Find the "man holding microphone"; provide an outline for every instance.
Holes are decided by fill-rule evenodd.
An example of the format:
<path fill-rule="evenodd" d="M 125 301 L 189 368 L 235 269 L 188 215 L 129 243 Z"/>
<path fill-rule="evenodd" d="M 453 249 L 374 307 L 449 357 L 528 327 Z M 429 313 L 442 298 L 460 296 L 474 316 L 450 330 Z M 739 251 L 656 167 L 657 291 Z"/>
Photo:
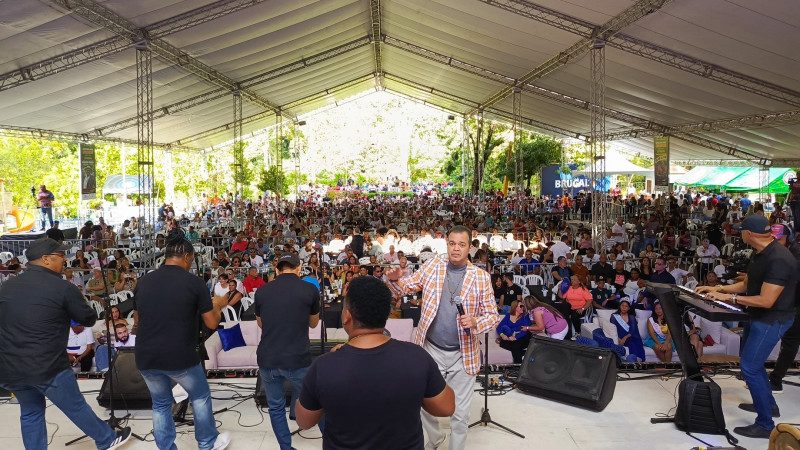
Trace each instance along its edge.
<path fill-rule="evenodd" d="M 474 390 L 475 379 L 480 369 L 480 351 L 478 335 L 487 332 L 496 326 L 499 321 L 489 274 L 468 262 L 471 232 L 467 227 L 455 226 L 447 234 L 448 259 L 435 258 L 428 261 L 416 272 L 401 278 L 402 270 L 396 267 L 386 272 L 386 276 L 396 289 L 408 293 L 422 290 L 421 317 L 413 338 L 414 343 L 421 346 L 432 356 L 445 380 L 455 393 L 456 405 L 455 413 L 451 417 L 451 437 L 449 445 L 450 450 L 459 450 L 465 448 L 469 417 L 469 411 Z M 422 410 L 423 427 L 429 439 L 425 449 L 438 449 L 443 443 L 446 436 L 440 429 L 438 419 Z"/>

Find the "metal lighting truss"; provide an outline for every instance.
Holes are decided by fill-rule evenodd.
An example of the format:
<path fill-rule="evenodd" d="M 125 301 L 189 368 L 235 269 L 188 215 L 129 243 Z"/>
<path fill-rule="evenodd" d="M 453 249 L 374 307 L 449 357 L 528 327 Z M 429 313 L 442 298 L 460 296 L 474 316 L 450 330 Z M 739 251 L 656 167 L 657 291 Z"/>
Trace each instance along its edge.
<path fill-rule="evenodd" d="M 385 43 L 390 46 L 486 79 L 501 82 L 514 79 L 513 78 L 436 52 L 404 41 L 386 36 Z M 765 159 L 764 157 L 693 134 L 683 133 L 673 137 L 734 157 L 751 160 Z M 655 121 L 613 109 L 604 105 L 600 106 L 606 117 L 617 120 L 661 134 L 668 134 L 669 126 Z M 587 110 L 592 106 L 591 102 L 529 83 L 522 85 L 523 91 L 580 109 Z M 555 126 L 522 118 L 521 122 L 570 137 L 587 140 L 586 133 L 566 130 Z M 477 103 L 471 100 L 465 100 L 465 105 L 472 110 L 477 107 Z M 507 112 L 498 116 L 510 121 L 513 117 L 513 113 Z M 497 113 L 497 108 L 489 108 L 487 112 Z"/>
<path fill-rule="evenodd" d="M 594 238 L 601 237 L 608 225 L 605 204 L 606 193 L 604 189 L 597 190 L 598 183 L 605 181 L 606 172 L 605 167 L 605 157 L 606 153 L 604 137 L 605 133 L 604 93 L 605 83 L 605 42 L 598 38 L 593 43 L 593 47 L 590 53 L 591 60 L 590 67 L 590 122 L 591 126 L 590 137 L 590 156 L 589 160 L 591 177 L 591 214 L 593 233 Z"/>
<path fill-rule="evenodd" d="M 746 167 L 763 166 L 763 164 L 758 164 L 759 161 L 732 159 L 713 159 L 697 160 L 694 159 L 690 160 L 672 160 L 671 164 L 682 166 L 709 166 L 732 167 Z M 800 167 L 800 159 L 798 158 L 793 159 L 789 158 L 768 159 L 769 166 L 784 167 Z"/>
<path fill-rule="evenodd" d="M 714 81 L 794 106 L 800 106 L 800 92 L 796 91 L 728 69 L 706 61 L 644 41 L 622 33 L 616 33 L 610 36 L 602 36 L 606 41 L 607 45 Z M 561 13 L 525 0 L 478 0 L 490 5 L 589 39 L 595 36 L 596 25 L 577 18 Z"/>
<path fill-rule="evenodd" d="M 481 103 L 481 107 L 485 108 L 493 105 L 501 101 L 513 93 L 514 88 L 541 78 L 551 73 L 564 65 L 576 60 L 591 49 L 595 39 L 607 40 L 623 28 L 660 9 L 668 0 L 640 0 L 604 24 L 593 30 L 590 36 L 585 37 L 538 66 L 522 77 L 506 86 Z"/>
<path fill-rule="evenodd" d="M 513 94 L 513 113 L 514 119 L 512 123 L 513 131 L 513 139 L 514 169 L 515 167 L 514 178 L 517 196 L 524 188 L 524 160 L 522 147 L 519 142 L 520 138 L 520 128 L 521 100 L 521 88 L 515 87 Z M 517 208 L 517 214 L 521 213 L 521 202 L 516 202 Z"/>
<path fill-rule="evenodd" d="M 370 14 L 371 24 L 370 31 L 371 33 L 370 38 L 373 50 L 376 84 L 376 88 L 383 89 L 383 81 L 382 77 L 383 71 L 382 65 L 381 42 L 381 37 L 382 31 L 381 20 L 382 16 L 381 11 L 381 0 L 370 0 Z"/>
<path fill-rule="evenodd" d="M 280 77 L 308 67 L 363 47 L 369 44 L 369 37 L 365 36 L 310 56 L 262 73 L 246 79 L 240 83 L 242 87 L 252 88 Z M 219 88 L 158 108 L 154 113 L 154 120 L 162 118 L 171 114 L 175 114 L 224 97 L 230 94 L 230 90 L 223 88 Z M 131 117 L 93 130 L 96 135 L 108 135 L 135 126 L 137 117 Z M 271 116 L 275 112 L 269 109 L 264 117 Z M 284 105 L 283 110 L 288 108 Z"/>
<path fill-rule="evenodd" d="M 133 47 L 134 41 L 118 35 L 35 63 L 19 69 L 0 75 L 0 91 L 8 89 L 36 80 L 88 63 Z M 266 0 L 221 0 L 143 27 L 142 32 L 151 38 L 161 38 L 244 9 L 262 2 Z M 76 3 L 64 1 L 56 2 L 70 10 L 68 3 Z"/>
<path fill-rule="evenodd" d="M 136 59 L 137 115 L 138 119 L 137 128 L 137 160 L 139 180 L 139 217 L 144 220 L 145 226 L 155 226 L 155 177 L 153 150 L 152 89 L 152 54 L 147 43 L 143 41 L 136 45 Z M 152 245 L 153 233 L 151 228 L 151 232 L 146 232 L 140 235 L 145 241 L 145 248 Z"/>
<path fill-rule="evenodd" d="M 51 0 L 55 3 L 133 43 L 147 41 L 150 50 L 173 66 L 179 67 L 208 82 L 223 88 L 230 92 L 236 90 L 240 90 L 244 99 L 267 110 L 276 112 L 280 109 L 269 101 L 253 91 L 241 86 L 240 83 L 219 72 L 162 39 L 152 37 L 129 21 L 111 10 L 90 0 Z"/>
<path fill-rule="evenodd" d="M 4 136 L 28 139 L 33 139 L 48 140 L 66 142 L 103 142 L 124 144 L 136 146 L 138 141 L 134 139 L 127 139 L 111 137 L 99 137 L 85 134 L 33 128 L 29 127 L 22 127 L 11 125 L 4 125 L 0 124 L 0 135 Z M 158 143 L 154 142 L 154 146 L 160 148 L 168 148 L 173 151 L 190 152 L 199 152 L 203 149 L 178 144 Z"/>
<path fill-rule="evenodd" d="M 647 128 L 633 127 L 615 130 L 604 135 L 606 140 L 616 140 L 637 138 L 668 134 L 675 136 L 681 134 L 697 132 L 705 132 L 712 133 L 731 130 L 776 127 L 784 125 L 792 125 L 800 123 L 800 109 L 786 111 L 765 113 L 680 124 L 663 127 Z"/>
<path fill-rule="evenodd" d="M 240 91 L 236 90 L 232 92 L 233 104 L 233 140 L 234 166 L 235 190 L 237 195 L 240 194 L 244 196 L 243 182 L 244 166 L 244 152 L 243 143 L 241 139 L 242 129 L 242 97 Z"/>

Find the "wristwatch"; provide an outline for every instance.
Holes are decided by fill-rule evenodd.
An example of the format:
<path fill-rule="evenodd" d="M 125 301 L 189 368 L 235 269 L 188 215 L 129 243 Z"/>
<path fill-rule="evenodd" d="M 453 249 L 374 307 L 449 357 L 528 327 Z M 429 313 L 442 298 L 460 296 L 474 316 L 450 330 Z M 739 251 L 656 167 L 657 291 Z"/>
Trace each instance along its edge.
<path fill-rule="evenodd" d="M 731 300 L 733 305 L 737 304 L 737 293 L 736 295 L 735 293 L 731 295 Z"/>

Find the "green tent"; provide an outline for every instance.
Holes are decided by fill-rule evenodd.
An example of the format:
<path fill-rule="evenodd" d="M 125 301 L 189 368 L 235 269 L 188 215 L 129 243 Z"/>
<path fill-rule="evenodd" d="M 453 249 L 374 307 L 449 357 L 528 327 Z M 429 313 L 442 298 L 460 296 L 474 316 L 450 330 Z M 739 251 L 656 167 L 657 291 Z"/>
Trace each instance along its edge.
<path fill-rule="evenodd" d="M 743 174 L 728 183 L 725 187 L 726 191 L 735 192 L 760 191 L 760 174 L 761 170 L 756 168 L 750 168 Z M 793 169 L 785 168 L 771 168 L 768 170 L 766 190 L 771 193 L 789 193 L 789 187 L 784 181 L 784 176 L 789 172 L 794 173 Z"/>
<path fill-rule="evenodd" d="M 686 174 L 680 177 L 675 183 L 684 185 L 705 187 L 709 188 L 724 189 L 728 183 L 744 174 L 747 171 L 752 169 L 741 167 L 720 167 L 700 166 L 694 168 Z"/>

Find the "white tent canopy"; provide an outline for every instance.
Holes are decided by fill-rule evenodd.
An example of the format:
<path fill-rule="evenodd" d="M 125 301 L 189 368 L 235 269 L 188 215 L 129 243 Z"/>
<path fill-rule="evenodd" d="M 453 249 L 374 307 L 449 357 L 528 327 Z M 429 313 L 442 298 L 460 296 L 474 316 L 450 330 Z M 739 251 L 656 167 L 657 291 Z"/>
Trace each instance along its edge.
<path fill-rule="evenodd" d="M 770 0 L 753 9 L 751 0 L 576 0 L 568 2 L 551 0 L 272 0 L 140 0 L 4 0 L 0 4 L 0 129 L 32 136 L 60 135 L 68 139 L 136 139 L 136 43 L 147 35 L 153 55 L 154 142 L 205 149 L 233 139 L 233 90 L 243 89 L 243 134 L 275 124 L 277 112 L 290 121 L 368 90 L 385 90 L 412 97 L 460 115 L 483 110 L 487 118 L 509 120 L 514 109 L 511 93 L 514 84 L 522 88 L 520 114 L 523 127 L 560 137 L 585 138 L 589 135 L 590 42 L 594 31 L 615 18 L 613 29 L 606 34 L 605 108 L 607 137 L 630 150 L 652 155 L 652 135 L 670 133 L 672 159 L 765 159 L 798 158 L 800 123 L 800 11 L 795 0 Z M 563 53 L 577 42 L 584 42 L 575 53 Z"/>
<path fill-rule="evenodd" d="M 606 154 L 605 163 L 605 171 L 606 175 L 644 175 L 647 177 L 653 177 L 654 173 L 653 168 L 644 168 L 633 164 L 617 153 L 610 152 Z M 583 170 L 575 173 L 578 175 L 591 175 L 592 171 L 590 167 L 588 167 Z M 598 161 L 595 164 L 595 171 L 600 172 L 602 168 L 601 166 L 602 162 Z"/>

